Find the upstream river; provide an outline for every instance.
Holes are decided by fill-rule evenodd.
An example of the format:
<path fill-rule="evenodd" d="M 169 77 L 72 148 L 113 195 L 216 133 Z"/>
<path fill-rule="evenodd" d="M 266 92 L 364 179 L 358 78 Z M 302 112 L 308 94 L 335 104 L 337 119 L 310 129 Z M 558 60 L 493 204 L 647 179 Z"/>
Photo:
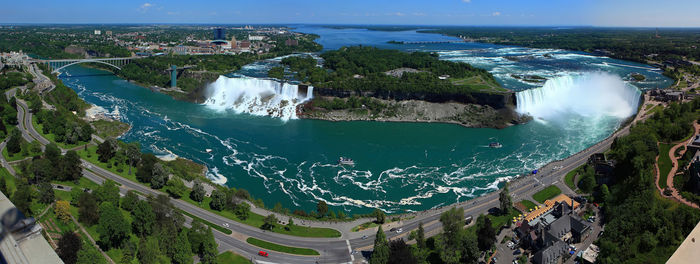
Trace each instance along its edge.
<path fill-rule="evenodd" d="M 209 170 L 209 177 L 218 183 L 246 189 L 270 207 L 279 201 L 285 207 L 313 210 L 318 200 L 324 200 L 335 210 L 343 210 L 347 213 L 366 213 L 378 207 L 388 212 L 422 210 L 470 199 L 494 190 L 504 181 L 535 169 L 553 160 L 564 158 L 608 137 L 620 124 L 623 119 L 636 111 L 640 90 L 669 86 L 671 81 L 649 66 L 569 51 L 522 48 L 473 43 L 394 45 L 386 41 L 422 41 L 455 40 L 449 37 L 412 31 L 385 32 L 356 29 L 334 29 L 319 27 L 300 27 L 297 31 L 321 35 L 317 41 L 327 50 L 352 45 L 368 45 L 412 51 L 431 51 L 440 53 L 441 59 L 465 62 L 489 70 L 504 87 L 518 92 L 518 110 L 532 114 L 536 121 L 503 129 L 469 128 L 448 124 L 361 122 L 332 122 L 263 116 L 205 104 L 182 102 L 131 83 L 100 70 L 76 66 L 67 67 L 60 78 L 89 103 L 102 107 L 134 127 L 120 139 L 128 142 L 137 141 L 148 151 L 161 155 L 176 155 L 205 164 Z M 269 67 L 278 63 L 278 59 L 249 65 L 228 77 L 252 76 L 262 78 Z M 336 164 L 339 156 L 354 158 L 356 167 L 343 167 Z M 533 83 L 522 80 L 524 75 L 535 75 L 549 79 L 546 83 Z M 632 72 L 646 75 L 646 80 L 639 82 L 630 81 Z M 488 148 L 489 142 L 501 142 L 503 148 Z M 210 89 L 246 89 L 222 85 Z"/>

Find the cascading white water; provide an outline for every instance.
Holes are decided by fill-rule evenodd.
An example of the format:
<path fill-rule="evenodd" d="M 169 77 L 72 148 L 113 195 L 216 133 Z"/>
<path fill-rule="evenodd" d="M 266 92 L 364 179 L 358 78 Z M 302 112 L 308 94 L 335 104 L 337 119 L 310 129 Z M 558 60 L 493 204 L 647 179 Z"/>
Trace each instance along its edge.
<path fill-rule="evenodd" d="M 237 78 L 232 78 L 221 76 L 213 83 L 208 86 L 209 97 L 204 104 L 215 109 L 224 110 L 229 109 L 239 113 L 246 113 L 254 115 L 277 117 L 286 120 L 297 118 L 296 113 L 296 107 L 300 104 L 312 98 L 313 87 L 309 86 L 307 92 L 299 91 L 299 86 L 286 83 L 282 83 L 272 80 L 245 77 Z"/>
<path fill-rule="evenodd" d="M 556 121 L 568 114 L 576 114 L 585 118 L 600 118 L 609 117 L 621 119 L 628 117 L 636 113 L 641 93 L 636 87 L 624 82 L 619 76 L 605 73 L 589 73 L 582 75 L 557 77 L 546 81 L 543 87 L 523 91 L 516 93 L 517 105 L 517 112 L 530 115 L 537 119 L 548 121 Z"/>

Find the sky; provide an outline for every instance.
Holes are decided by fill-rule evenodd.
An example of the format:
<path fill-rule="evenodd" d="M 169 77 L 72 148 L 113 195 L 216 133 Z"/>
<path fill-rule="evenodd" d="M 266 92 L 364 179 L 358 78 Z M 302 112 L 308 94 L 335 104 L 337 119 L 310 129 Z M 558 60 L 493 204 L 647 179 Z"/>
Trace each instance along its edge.
<path fill-rule="evenodd" d="M 400 0 L 353 0 L 349 1 L 329 0 L 296 0 L 292 1 L 270 0 L 187 1 L 181 0 L 124 0 L 118 1 L 88 0 L 0 0 L 0 23 L 78 23 L 82 24 L 103 23 L 194 23 L 217 24 L 283 24 L 298 23 L 321 24 L 379 24 L 402 25 L 465 25 L 522 26 L 614 26 L 637 27 L 700 27 L 700 1 L 696 0 Z"/>

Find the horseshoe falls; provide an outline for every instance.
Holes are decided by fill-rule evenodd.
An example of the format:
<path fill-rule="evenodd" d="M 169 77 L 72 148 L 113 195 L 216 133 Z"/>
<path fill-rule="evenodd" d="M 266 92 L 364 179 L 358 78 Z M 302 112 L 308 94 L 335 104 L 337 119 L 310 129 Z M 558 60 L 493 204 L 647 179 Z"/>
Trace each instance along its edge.
<path fill-rule="evenodd" d="M 207 87 L 209 95 L 204 104 L 211 108 L 219 110 L 231 110 L 237 113 L 245 113 L 253 115 L 275 117 L 286 121 L 290 119 L 296 119 L 296 107 L 300 104 L 312 98 L 313 87 L 309 86 L 302 86 L 286 83 L 281 83 L 273 80 L 245 77 L 238 77 L 232 78 L 224 76 L 220 76 L 216 81 Z"/>
<path fill-rule="evenodd" d="M 639 89 L 623 81 L 619 76 L 605 73 L 588 73 L 581 75 L 570 75 L 558 77 L 549 80 L 541 87 L 527 90 L 516 93 L 517 105 L 517 111 L 522 114 L 527 114 L 539 120 L 548 121 L 559 121 L 569 118 L 573 114 L 587 119 L 598 120 L 607 117 L 621 119 L 626 118 L 636 113 L 641 93 Z"/>

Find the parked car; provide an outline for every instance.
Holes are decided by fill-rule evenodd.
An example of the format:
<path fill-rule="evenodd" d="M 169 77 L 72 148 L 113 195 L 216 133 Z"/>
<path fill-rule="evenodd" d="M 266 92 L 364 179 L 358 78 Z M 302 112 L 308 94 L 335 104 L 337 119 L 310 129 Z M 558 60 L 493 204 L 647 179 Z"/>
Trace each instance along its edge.
<path fill-rule="evenodd" d="M 465 218 L 465 225 L 469 225 L 473 220 L 473 216 L 471 215 L 467 215 Z"/>
<path fill-rule="evenodd" d="M 400 233 L 404 230 L 402 228 L 398 228 L 396 231 L 396 233 Z"/>
<path fill-rule="evenodd" d="M 396 228 L 392 228 L 391 227 L 390 232 L 394 232 L 398 229 Z"/>
<path fill-rule="evenodd" d="M 267 257 L 270 255 L 266 252 L 264 251 L 260 251 L 259 250 L 258 255 L 265 257 Z"/>
<path fill-rule="evenodd" d="M 522 253 L 520 249 L 518 249 L 514 251 L 513 254 L 514 255 L 520 255 Z"/>

